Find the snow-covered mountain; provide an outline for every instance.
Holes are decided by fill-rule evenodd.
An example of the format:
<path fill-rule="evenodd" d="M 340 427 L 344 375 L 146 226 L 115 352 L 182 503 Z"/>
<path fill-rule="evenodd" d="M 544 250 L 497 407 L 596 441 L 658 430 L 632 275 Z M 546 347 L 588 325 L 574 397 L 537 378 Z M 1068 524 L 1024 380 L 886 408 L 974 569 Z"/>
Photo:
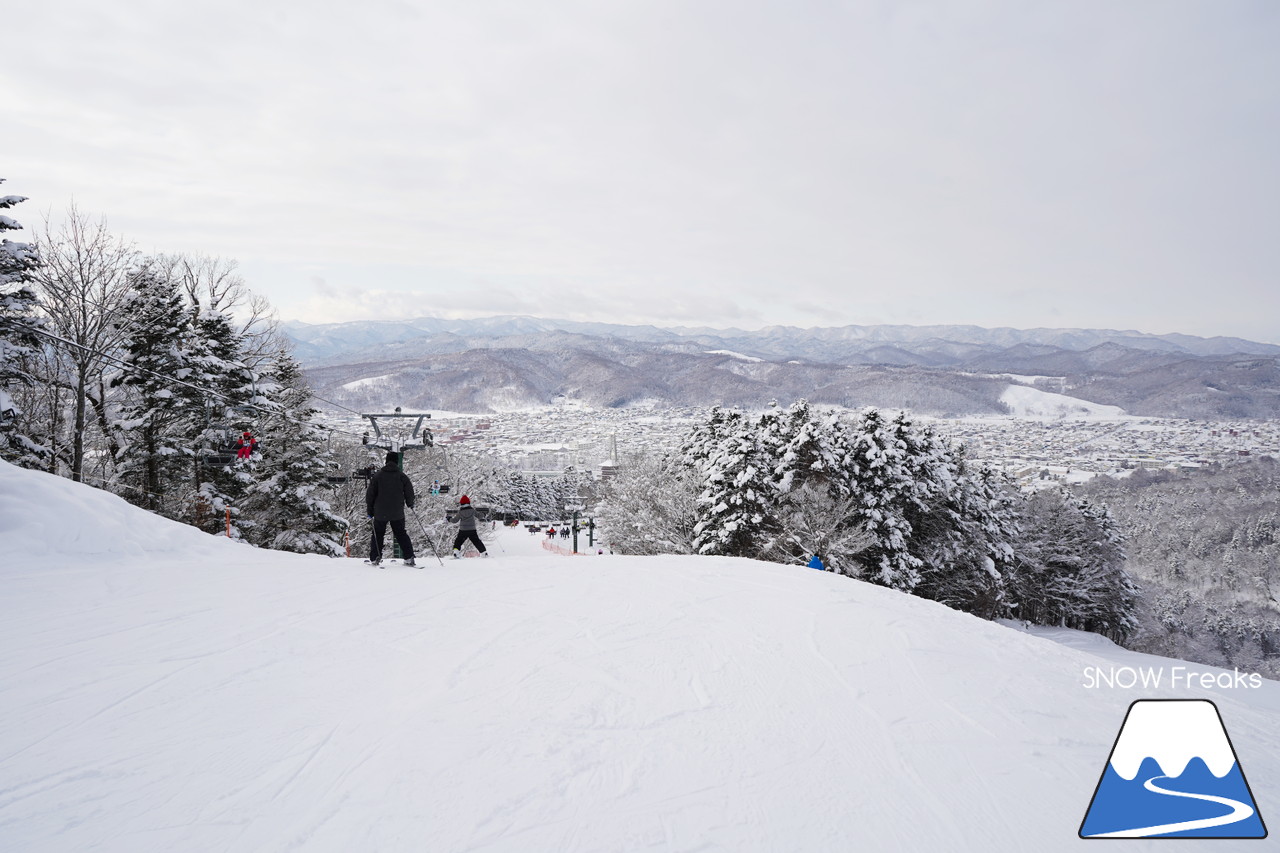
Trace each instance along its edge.
<path fill-rule="evenodd" d="M 5 850 L 468 851 L 1008 851 L 1077 849 L 1077 831 L 1129 705 L 1136 698 L 1213 698 L 1266 818 L 1280 805 L 1280 684 L 1207 689 L 1196 680 L 1150 689 L 1099 688 L 1090 671 L 1117 667 L 1210 668 L 1125 652 L 1095 636 L 1060 630 L 1033 635 L 895 592 L 809 569 L 727 558 L 564 556 L 519 529 L 495 534 L 495 558 L 381 570 L 352 561 L 260 551 L 160 519 L 84 485 L 0 463 L 0 531 L 7 548 L 0 572 L 0 833 Z"/>
<path fill-rule="evenodd" d="M 556 333 L 648 343 L 687 344 L 704 349 L 727 349 L 773 360 L 785 358 L 810 358 L 820 361 L 862 361 L 857 357 L 869 351 L 896 347 L 907 353 L 930 354 L 948 365 L 984 353 L 996 353 L 1019 345 L 1080 353 L 1105 344 L 1138 351 L 1202 356 L 1242 354 L 1280 356 L 1280 346 L 1227 337 L 1206 338 L 1180 334 L 1156 335 L 1132 330 L 987 328 L 968 325 L 913 326 L 883 325 L 806 328 L 775 326 L 754 330 L 616 324 L 521 316 L 498 316 L 472 319 L 417 318 L 401 321 L 358 321 L 330 324 L 283 323 L 283 329 L 297 345 L 298 356 L 313 363 L 338 355 L 349 356 L 376 346 L 414 341 L 425 342 L 445 335 L 475 345 L 481 340 Z"/>
<path fill-rule="evenodd" d="M 316 326 L 285 324 L 320 396 L 348 405 L 402 405 L 470 411 L 537 407 L 562 397 L 605 408 L 646 400 L 678 406 L 755 405 L 798 398 L 851 407 L 874 405 L 941 415 L 1000 413 L 1009 410 L 1001 398 L 1008 384 L 981 377 L 1005 372 L 1060 379 L 1044 390 L 1073 397 L 1084 406 L 1114 407 L 1137 415 L 1234 418 L 1280 416 L 1280 347 L 1235 339 L 1102 330 L 989 329 L 967 326 L 856 326 L 824 329 L 768 328 L 757 331 L 697 329 L 573 322 L 529 317 L 494 317 L 475 320 L 418 319 L 402 322 L 361 322 Z"/>

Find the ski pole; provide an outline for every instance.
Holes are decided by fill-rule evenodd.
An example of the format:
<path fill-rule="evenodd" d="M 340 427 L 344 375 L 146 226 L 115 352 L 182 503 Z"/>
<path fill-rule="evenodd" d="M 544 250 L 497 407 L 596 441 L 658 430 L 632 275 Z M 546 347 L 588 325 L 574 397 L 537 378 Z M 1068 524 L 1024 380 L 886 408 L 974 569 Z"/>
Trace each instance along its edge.
<path fill-rule="evenodd" d="M 410 508 L 410 510 L 422 529 L 427 542 L 434 555 L 437 559 L 441 566 L 444 566 L 443 561 L 434 545 L 433 538 L 425 526 L 415 508 Z"/>
<path fill-rule="evenodd" d="M 376 559 L 380 562 L 383 556 L 381 542 L 377 541 L 375 522 L 371 515 L 368 519 L 370 527 L 370 549 L 371 559 Z M 373 554 L 374 544 L 378 545 L 376 555 Z"/>

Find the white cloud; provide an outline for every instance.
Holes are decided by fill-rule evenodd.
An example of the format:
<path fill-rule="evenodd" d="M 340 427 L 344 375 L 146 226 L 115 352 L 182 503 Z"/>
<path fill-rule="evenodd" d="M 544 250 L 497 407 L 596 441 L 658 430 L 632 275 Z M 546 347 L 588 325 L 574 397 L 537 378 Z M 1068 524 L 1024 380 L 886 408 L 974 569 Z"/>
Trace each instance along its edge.
<path fill-rule="evenodd" d="M 816 4 L 518 2 L 329 4 L 302 3 L 110 4 L 53 1 L 32 6 L 0 72 L 6 107 L 4 178 L 42 209 L 76 201 L 149 249 L 214 253 L 239 258 L 252 284 L 290 316 L 335 320 L 387 307 L 379 292 L 419 291 L 418 301 L 467 300 L 465 310 L 731 325 L 892 322 L 1118 326 L 1280 339 L 1276 247 L 1280 91 L 1279 18 L 1268 6 L 1207 7 L 1189 2 L 1030 4 L 1017 2 Z M 315 293 L 317 275 L 347 297 Z"/>

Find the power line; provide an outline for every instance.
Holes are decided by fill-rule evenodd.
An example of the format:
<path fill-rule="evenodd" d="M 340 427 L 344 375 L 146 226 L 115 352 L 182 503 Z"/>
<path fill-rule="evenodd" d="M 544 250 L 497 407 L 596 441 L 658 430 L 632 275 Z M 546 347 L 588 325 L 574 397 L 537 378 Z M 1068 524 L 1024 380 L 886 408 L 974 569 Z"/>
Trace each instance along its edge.
<path fill-rule="evenodd" d="M 324 431 L 341 433 L 356 438 L 363 439 L 365 435 L 311 421 L 293 417 L 281 410 L 271 410 L 252 403 L 239 403 L 219 392 L 206 388 L 145 368 L 130 364 L 110 354 L 75 342 L 37 327 L 27 326 L 24 330 L 47 339 L 55 343 L 75 348 L 129 371 L 144 374 L 158 378 L 165 382 L 191 389 L 205 396 L 219 399 L 226 403 L 244 408 L 248 408 L 267 416 L 277 416 L 297 423 L 311 426 Z M 356 411 L 311 394 L 312 398 L 317 399 L 358 415 Z M 0 317 L 0 324 L 7 324 L 17 328 L 16 319 Z"/>
<path fill-rule="evenodd" d="M 316 400 L 323 402 L 335 407 L 363 417 L 363 414 L 358 411 L 337 403 L 318 396 L 312 391 L 311 397 Z"/>

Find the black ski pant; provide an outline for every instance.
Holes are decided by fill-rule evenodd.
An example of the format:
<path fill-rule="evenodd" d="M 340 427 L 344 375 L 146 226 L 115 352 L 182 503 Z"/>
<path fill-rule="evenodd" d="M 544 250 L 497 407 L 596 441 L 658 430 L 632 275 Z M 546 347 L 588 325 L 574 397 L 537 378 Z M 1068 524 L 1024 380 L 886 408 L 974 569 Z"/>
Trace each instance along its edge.
<path fill-rule="evenodd" d="M 480 553 L 485 553 L 487 549 L 481 540 L 476 530 L 459 530 L 455 538 L 453 545 L 453 550 L 457 550 L 461 549 L 464 543 L 469 540 L 473 543 Z"/>
<path fill-rule="evenodd" d="M 391 520 L 377 519 L 373 520 L 373 532 L 370 549 L 370 560 L 380 560 L 383 555 L 383 544 L 388 524 L 390 524 L 395 541 L 400 547 L 404 559 L 414 559 L 413 547 L 407 532 L 405 518 Z"/>

